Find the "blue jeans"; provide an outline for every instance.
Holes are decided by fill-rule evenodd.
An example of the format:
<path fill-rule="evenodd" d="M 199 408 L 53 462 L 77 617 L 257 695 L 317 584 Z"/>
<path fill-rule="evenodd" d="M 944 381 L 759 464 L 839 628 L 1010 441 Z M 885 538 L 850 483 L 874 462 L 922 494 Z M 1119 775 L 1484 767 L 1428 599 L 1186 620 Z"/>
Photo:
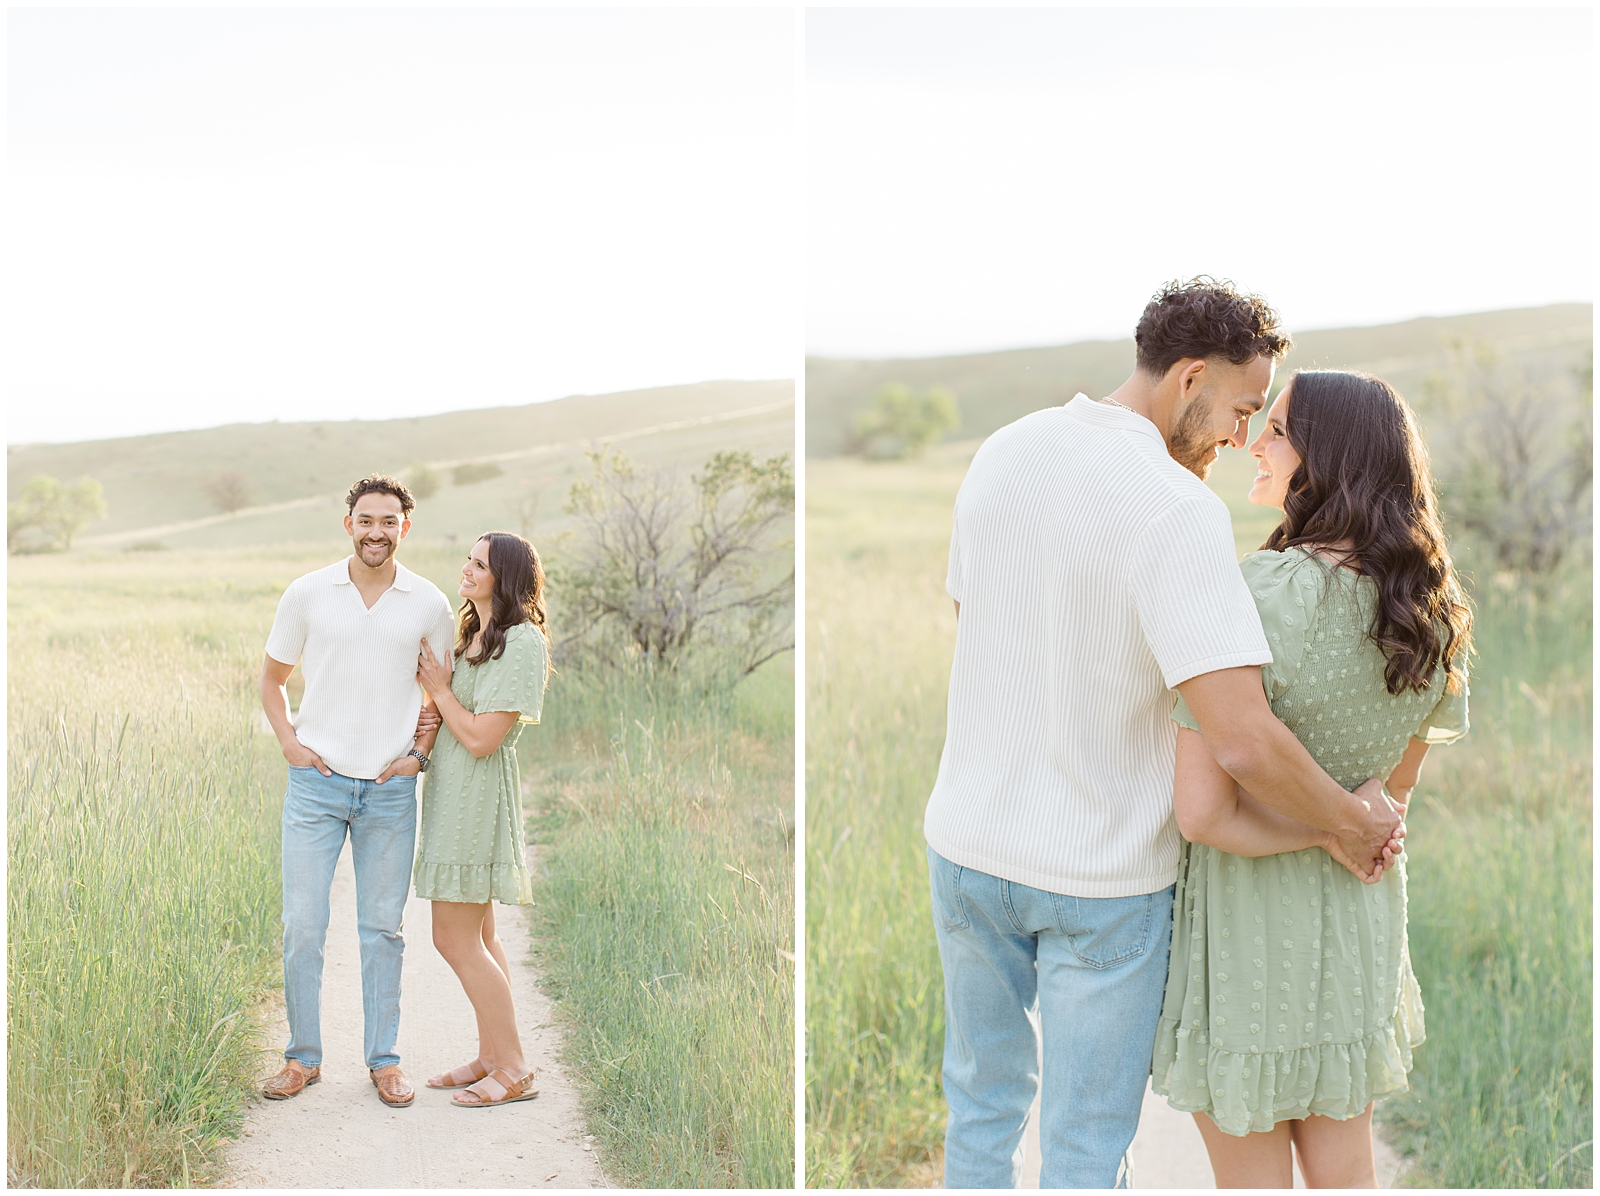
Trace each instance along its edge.
<path fill-rule="evenodd" d="M 284 1056 L 310 1068 L 321 1064 L 320 995 L 332 879 L 347 831 L 350 837 L 356 886 L 364 1019 L 364 1047 L 368 1068 L 376 1069 L 400 1061 L 394 1049 L 397 1038 L 403 950 L 402 917 L 410 886 L 417 812 L 415 777 L 393 777 L 382 785 L 333 773 L 325 778 L 316 768 L 290 767 L 282 821 L 282 847 L 285 998 L 291 1038 Z"/>
<path fill-rule="evenodd" d="M 1020 1179 L 1026 1116 L 1036 1093 L 1041 1099 L 1041 1188 L 1122 1186 L 1121 1163 L 1138 1126 L 1167 975 L 1173 887 L 1139 896 L 1093 899 L 1054 894 L 957 865 L 928 848 L 933 914 L 945 979 L 946 1036 L 942 1078 L 949 1112 L 945 1153 L 946 1188 L 1014 1188 Z"/>

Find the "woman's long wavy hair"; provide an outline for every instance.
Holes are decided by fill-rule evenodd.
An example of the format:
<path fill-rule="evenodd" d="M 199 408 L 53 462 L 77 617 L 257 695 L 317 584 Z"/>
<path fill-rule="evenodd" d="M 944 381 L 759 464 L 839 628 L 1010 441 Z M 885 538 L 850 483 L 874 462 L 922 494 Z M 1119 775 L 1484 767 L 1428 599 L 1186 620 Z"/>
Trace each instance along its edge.
<path fill-rule="evenodd" d="M 490 618 L 477 653 L 465 657 L 469 664 L 478 665 L 489 659 L 498 659 L 504 654 L 507 628 L 529 621 L 548 639 L 544 591 L 545 577 L 540 558 L 532 544 L 522 536 L 506 532 L 489 532 L 481 535 L 473 542 L 489 541 L 487 564 L 494 578 Z M 458 639 L 453 653 L 458 660 L 464 656 L 479 630 L 479 619 L 475 605 L 468 599 L 459 611 Z"/>
<path fill-rule="evenodd" d="M 1454 576 L 1434 498 L 1428 456 L 1409 405 L 1387 381 L 1361 373 L 1307 369 L 1293 377 L 1286 421 L 1288 440 L 1302 461 L 1288 482 L 1283 519 L 1262 547 L 1278 551 L 1294 546 L 1318 547 L 1349 543 L 1351 563 L 1376 582 L 1379 596 L 1368 633 L 1386 657 L 1385 679 L 1389 693 L 1427 690 L 1436 667 L 1444 665 L 1447 689 L 1457 692 L 1461 681 L 1456 664 L 1470 651 L 1472 616 Z"/>

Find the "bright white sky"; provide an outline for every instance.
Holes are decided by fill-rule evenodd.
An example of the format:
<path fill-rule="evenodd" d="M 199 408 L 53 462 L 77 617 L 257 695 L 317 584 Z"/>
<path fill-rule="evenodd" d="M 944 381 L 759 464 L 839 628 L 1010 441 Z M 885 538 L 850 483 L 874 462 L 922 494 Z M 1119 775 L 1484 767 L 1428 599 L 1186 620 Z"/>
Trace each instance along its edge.
<path fill-rule="evenodd" d="M 794 201 L 797 23 L 792 10 L 435 10 L 11 9 L 8 13 L 7 442 L 93 438 L 248 421 L 394 417 L 710 379 L 793 377 L 799 355 L 798 204 Z"/>
<path fill-rule="evenodd" d="M 926 355 L 1129 336 L 1147 299 L 1166 279 L 1210 272 L 1267 295 L 1294 329 L 1382 323 L 1414 317 L 1593 299 L 1593 36 L 1590 9 L 1123 9 L 811 10 L 806 19 L 807 350 L 834 356 Z"/>

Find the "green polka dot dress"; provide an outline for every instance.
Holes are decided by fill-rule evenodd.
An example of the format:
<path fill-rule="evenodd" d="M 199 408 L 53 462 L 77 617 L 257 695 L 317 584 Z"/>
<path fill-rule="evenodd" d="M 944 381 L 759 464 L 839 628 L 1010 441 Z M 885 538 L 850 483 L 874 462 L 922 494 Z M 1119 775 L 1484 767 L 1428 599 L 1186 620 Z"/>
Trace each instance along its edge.
<path fill-rule="evenodd" d="M 523 853 L 523 819 L 516 745 L 523 723 L 538 723 L 547 674 L 547 650 L 544 635 L 529 622 L 508 628 L 504 655 L 473 666 L 458 658 L 451 682 L 452 693 L 469 712 L 517 711 L 519 716 L 498 748 L 485 758 L 475 758 L 446 727 L 441 726 L 422 789 L 418 851 L 413 874 L 418 898 L 475 903 L 531 904 L 531 884 Z"/>
<path fill-rule="evenodd" d="M 1257 858 L 1238 857 L 1199 844 L 1185 844 L 1176 888 L 1170 970 L 1153 1060 L 1153 1088 L 1179 1110 L 1207 1112 L 1222 1130 L 1237 1137 L 1314 1114 L 1343 1120 L 1358 1115 L 1376 1098 L 1407 1090 L 1413 1048 L 1423 1041 L 1423 1005 L 1407 952 L 1404 859 L 1376 885 L 1365 885 L 1320 849 Z M 1262 673 L 1270 706 L 1334 780 L 1348 789 L 1393 771 L 1412 736 L 1433 743 L 1453 742 L 1467 731 L 1466 692 L 1447 694 L 1441 669 L 1425 693 L 1388 694 L 1384 680 L 1385 657 L 1366 635 L 1377 593 L 1373 580 L 1327 566 L 1301 549 L 1252 553 L 1241 563 L 1275 659 Z M 1172 718 L 1198 730 L 1181 698 Z"/>

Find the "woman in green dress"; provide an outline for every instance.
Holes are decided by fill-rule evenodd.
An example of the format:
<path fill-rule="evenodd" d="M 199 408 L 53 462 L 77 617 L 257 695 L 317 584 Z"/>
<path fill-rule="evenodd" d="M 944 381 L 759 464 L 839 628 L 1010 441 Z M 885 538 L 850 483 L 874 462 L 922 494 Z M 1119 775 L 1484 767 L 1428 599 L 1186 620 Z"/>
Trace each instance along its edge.
<path fill-rule="evenodd" d="M 1413 1050 L 1423 1039 L 1422 1002 L 1406 948 L 1406 866 L 1394 839 L 1376 876 L 1341 856 L 1334 837 L 1269 809 L 1242 791 L 1212 757 L 1181 699 L 1173 715 L 1178 728 L 1175 812 L 1186 842 L 1176 889 L 1169 979 L 1153 1059 L 1153 1085 L 1174 1107 L 1195 1113 L 1220 1187 L 1291 1187 L 1293 1152 L 1309 1187 L 1375 1187 L 1370 1115 L 1376 1098 L 1406 1091 Z M 1435 507 L 1426 456 L 1408 405 L 1385 381 L 1352 372 L 1304 371 L 1282 391 L 1251 451 L 1259 466 L 1249 501 L 1281 508 L 1285 515 L 1264 546 L 1241 563 L 1275 658 L 1262 675 L 1270 706 L 1332 777 L 1349 790 L 1376 776 L 1404 809 L 1430 745 L 1458 739 L 1467 729 L 1465 672 L 1472 620 L 1456 585 Z"/>
<path fill-rule="evenodd" d="M 430 1087 L 463 1089 L 451 1099 L 462 1108 L 482 1108 L 528 1099 L 538 1095 L 518 1037 L 507 958 L 496 933 L 493 901 L 515 905 L 531 904 L 531 887 L 523 852 L 523 821 L 515 746 L 522 723 L 538 723 L 549 670 L 542 565 L 531 543 L 513 533 L 491 532 L 477 539 L 462 570 L 460 619 L 453 664 L 434 658 L 424 644 L 417 678 L 436 704 L 443 723 L 435 745 L 424 745 L 430 761 L 423 787 L 415 878 L 417 896 L 432 901 L 433 942 L 461 981 L 476 1013 L 481 1048 L 477 1059 L 427 1081 Z"/>

